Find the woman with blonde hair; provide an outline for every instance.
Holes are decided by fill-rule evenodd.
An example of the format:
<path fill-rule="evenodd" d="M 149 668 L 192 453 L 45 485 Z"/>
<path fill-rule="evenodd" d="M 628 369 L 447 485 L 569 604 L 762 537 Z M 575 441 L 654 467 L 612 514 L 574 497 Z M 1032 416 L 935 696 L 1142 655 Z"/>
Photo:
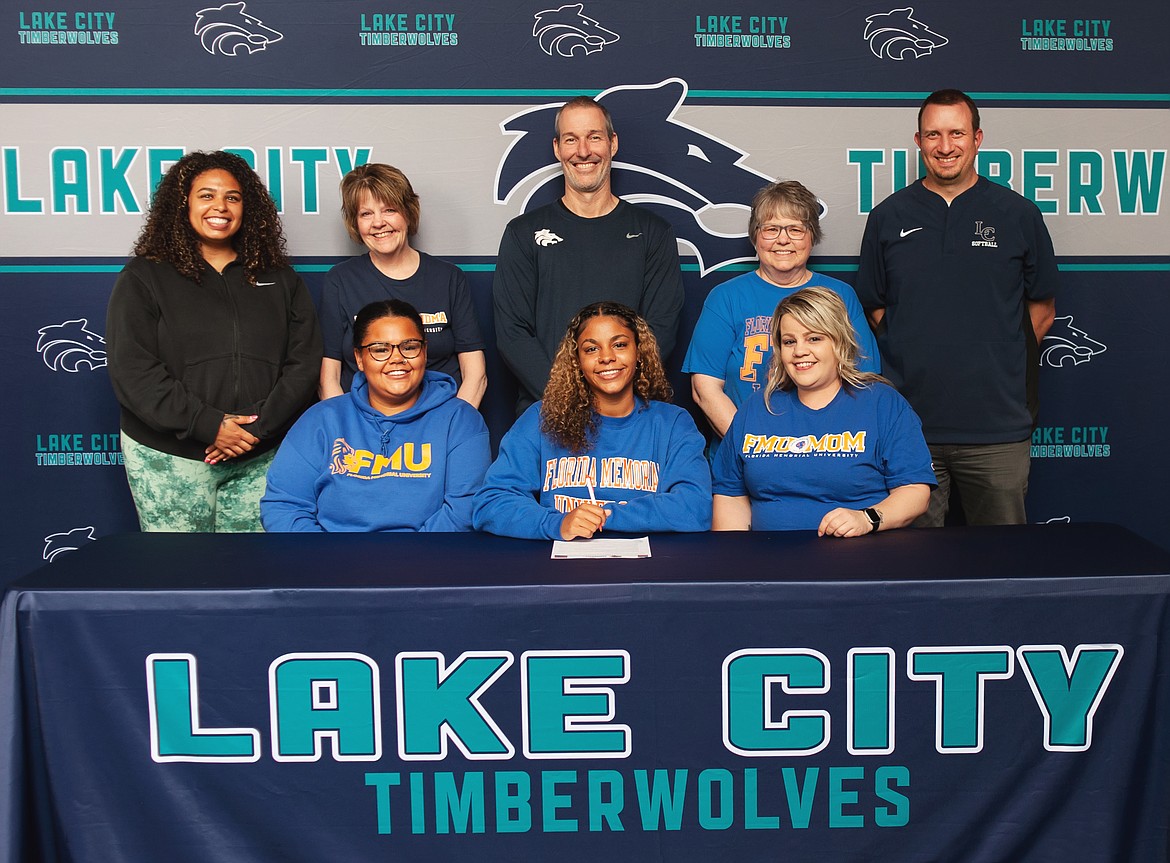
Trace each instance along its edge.
<path fill-rule="evenodd" d="M 604 528 L 621 532 L 702 531 L 710 527 L 710 475 L 703 453 L 704 441 L 687 411 L 667 403 L 672 396 L 654 335 L 644 319 L 633 310 L 616 302 L 598 302 L 585 307 L 571 321 L 557 350 L 543 400 L 531 406 L 509 431 L 475 501 L 474 527 L 508 537 L 559 539 L 589 538 Z"/>
<path fill-rule="evenodd" d="M 714 530 L 763 530 L 816 529 L 821 536 L 851 537 L 906 526 L 925 510 L 935 481 L 920 422 L 907 402 L 879 375 L 857 370 L 859 348 L 843 300 L 829 288 L 809 286 L 780 301 L 772 317 L 772 341 L 776 347 L 764 390 L 747 401 L 736 414 L 714 460 Z"/>

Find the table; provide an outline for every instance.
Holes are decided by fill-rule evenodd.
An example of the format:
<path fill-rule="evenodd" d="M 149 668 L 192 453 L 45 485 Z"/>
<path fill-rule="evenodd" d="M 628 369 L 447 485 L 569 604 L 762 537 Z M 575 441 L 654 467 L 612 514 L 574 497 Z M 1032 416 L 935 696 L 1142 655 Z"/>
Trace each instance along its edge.
<path fill-rule="evenodd" d="M 552 561 L 549 544 L 477 535 L 129 535 L 104 538 L 8 586 L 0 613 L 0 756 L 8 767 L 0 791 L 0 861 L 19 861 L 634 860 L 1152 861 L 1170 858 L 1170 555 L 1115 525 L 1046 525 L 891 532 L 855 540 L 824 540 L 806 532 L 652 536 L 649 561 Z"/>

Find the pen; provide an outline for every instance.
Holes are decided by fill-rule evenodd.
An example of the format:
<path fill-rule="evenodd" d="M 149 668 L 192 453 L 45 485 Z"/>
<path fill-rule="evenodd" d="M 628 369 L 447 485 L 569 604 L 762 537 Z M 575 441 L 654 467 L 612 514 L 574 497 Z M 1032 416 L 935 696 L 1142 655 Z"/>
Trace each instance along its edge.
<path fill-rule="evenodd" d="M 590 502 L 595 505 L 597 504 L 597 500 L 595 496 L 593 484 L 591 479 L 587 477 L 585 481 L 586 486 L 590 497 Z"/>

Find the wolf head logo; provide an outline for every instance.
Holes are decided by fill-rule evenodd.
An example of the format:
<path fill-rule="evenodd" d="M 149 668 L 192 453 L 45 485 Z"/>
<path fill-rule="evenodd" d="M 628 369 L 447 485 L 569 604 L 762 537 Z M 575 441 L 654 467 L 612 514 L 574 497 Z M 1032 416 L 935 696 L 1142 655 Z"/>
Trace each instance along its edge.
<path fill-rule="evenodd" d="M 948 39 L 932 30 L 922 22 L 912 17 L 914 11 L 911 6 L 869 16 L 863 38 L 868 40 L 871 52 L 877 57 L 899 61 L 919 58 L 948 43 Z"/>
<path fill-rule="evenodd" d="M 619 137 L 619 151 L 612 164 L 611 175 L 615 194 L 658 213 L 671 223 L 678 239 L 695 251 L 703 275 L 727 264 L 756 258 L 746 232 L 752 196 L 772 178 L 742 164 L 749 153 L 674 117 L 687 94 L 687 83 L 675 77 L 650 85 L 623 85 L 606 90 L 596 98 L 613 114 Z M 553 158 L 551 144 L 554 116 L 561 102 L 525 110 L 501 122 L 502 133 L 515 137 L 501 161 L 496 175 L 496 203 L 506 204 L 522 188 L 530 188 L 520 207 L 525 212 L 555 200 L 564 192 L 560 166 Z M 731 232 L 706 225 L 703 220 L 728 216 L 741 228 Z"/>
<path fill-rule="evenodd" d="M 202 46 L 208 53 L 235 56 L 264 50 L 271 44 L 283 39 L 283 34 L 264 25 L 260 19 L 245 13 L 245 2 L 236 2 L 203 9 L 198 12 L 194 32 L 200 38 Z"/>
<path fill-rule="evenodd" d="M 550 56 L 556 55 L 564 57 L 583 56 L 600 51 L 607 45 L 619 40 L 619 35 L 600 26 L 597 21 L 583 14 L 583 4 L 577 3 L 546 10 L 536 13 L 533 36 L 537 37 L 541 49 Z"/>
<path fill-rule="evenodd" d="M 100 369 L 107 365 L 107 355 L 104 347 L 105 341 L 103 337 L 87 329 L 88 321 L 83 318 L 44 327 L 38 330 L 39 337 L 37 348 L 47 366 L 54 371 L 63 371 L 71 373 Z"/>
<path fill-rule="evenodd" d="M 94 526 L 87 526 L 75 528 L 67 532 L 51 534 L 44 538 L 45 544 L 42 556 L 44 560 L 51 562 L 61 553 L 77 550 L 90 541 L 94 541 Z"/>
<path fill-rule="evenodd" d="M 1072 326 L 1073 316 L 1055 317 L 1053 325 L 1042 341 L 1040 360 L 1040 364 L 1052 367 L 1074 366 L 1087 362 L 1093 357 L 1105 351 L 1107 346 L 1089 337 L 1083 330 Z"/>

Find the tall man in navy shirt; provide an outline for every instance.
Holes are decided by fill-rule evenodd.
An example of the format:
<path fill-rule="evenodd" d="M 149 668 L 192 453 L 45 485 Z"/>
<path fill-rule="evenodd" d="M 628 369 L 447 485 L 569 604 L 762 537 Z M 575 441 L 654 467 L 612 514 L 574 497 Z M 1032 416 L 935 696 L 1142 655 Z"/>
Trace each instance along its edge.
<path fill-rule="evenodd" d="M 977 106 L 967 95 L 954 89 L 933 92 L 920 107 L 916 137 L 927 176 L 888 197 L 871 212 L 863 237 L 856 290 L 877 333 L 884 371 L 920 415 L 938 481 L 927 512 L 915 525 L 940 527 L 945 520 L 952 481 L 958 490 L 968 525 L 1024 523 L 1030 461 L 1030 438 L 1037 411 L 1038 344 L 1054 321 L 1058 273 L 1051 239 L 1036 204 L 978 174 L 974 161 L 983 137 Z"/>
<path fill-rule="evenodd" d="M 684 294 L 676 240 L 670 225 L 656 214 L 619 199 L 611 190 L 610 169 L 619 144 L 608 109 L 589 97 L 579 96 L 566 103 L 556 115 L 552 147 L 564 173 L 564 195 L 559 200 L 513 219 L 506 228 L 499 250 L 493 287 L 494 316 L 498 350 L 520 384 L 517 414 L 542 396 L 554 354 L 569 320 L 584 306 L 601 299 L 619 302 L 637 310 L 653 329 L 664 360 L 674 346 Z"/>

